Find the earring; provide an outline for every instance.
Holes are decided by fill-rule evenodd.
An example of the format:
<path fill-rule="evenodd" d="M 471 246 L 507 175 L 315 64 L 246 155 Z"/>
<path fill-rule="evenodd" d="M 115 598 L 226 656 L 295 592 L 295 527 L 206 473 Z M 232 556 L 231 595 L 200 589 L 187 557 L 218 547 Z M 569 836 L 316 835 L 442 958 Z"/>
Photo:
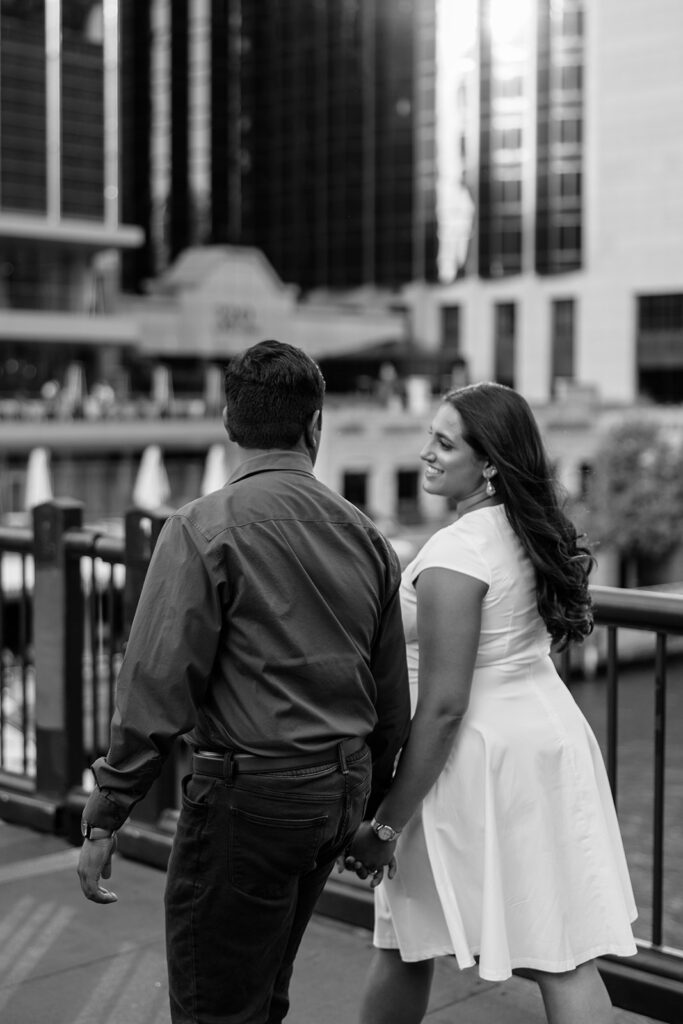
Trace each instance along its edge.
<path fill-rule="evenodd" d="M 486 480 L 486 485 L 485 492 L 488 497 L 493 497 L 496 493 L 496 489 L 492 482 L 492 477 L 496 474 L 496 470 L 491 467 L 483 470 L 483 475 Z"/>

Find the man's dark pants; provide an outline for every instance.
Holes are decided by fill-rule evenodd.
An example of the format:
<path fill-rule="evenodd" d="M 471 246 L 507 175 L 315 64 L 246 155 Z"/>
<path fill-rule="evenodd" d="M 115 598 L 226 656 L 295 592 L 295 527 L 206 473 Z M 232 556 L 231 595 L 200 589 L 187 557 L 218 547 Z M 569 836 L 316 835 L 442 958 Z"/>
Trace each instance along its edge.
<path fill-rule="evenodd" d="M 184 780 L 182 806 L 167 875 L 166 896 L 166 932 L 172 1024 L 280 1024 L 289 1008 L 288 989 L 297 950 L 316 903 L 335 862 L 362 820 L 371 784 L 371 759 L 367 746 L 358 751 L 345 756 L 341 751 L 316 765 L 272 772 L 225 771 L 223 779 L 195 773 Z"/>

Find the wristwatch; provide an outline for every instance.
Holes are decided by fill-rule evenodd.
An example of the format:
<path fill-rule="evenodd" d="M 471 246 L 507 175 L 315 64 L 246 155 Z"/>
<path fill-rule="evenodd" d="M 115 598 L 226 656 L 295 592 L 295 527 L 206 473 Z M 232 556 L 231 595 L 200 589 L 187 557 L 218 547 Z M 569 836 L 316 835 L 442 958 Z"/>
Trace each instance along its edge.
<path fill-rule="evenodd" d="M 379 839 L 387 842 L 396 840 L 401 833 L 388 824 L 382 824 L 373 818 L 371 822 L 371 827 Z"/>
<path fill-rule="evenodd" d="M 84 838 L 88 840 L 93 840 L 110 839 L 115 835 L 115 831 L 94 826 L 85 820 L 81 820 L 81 833 Z"/>

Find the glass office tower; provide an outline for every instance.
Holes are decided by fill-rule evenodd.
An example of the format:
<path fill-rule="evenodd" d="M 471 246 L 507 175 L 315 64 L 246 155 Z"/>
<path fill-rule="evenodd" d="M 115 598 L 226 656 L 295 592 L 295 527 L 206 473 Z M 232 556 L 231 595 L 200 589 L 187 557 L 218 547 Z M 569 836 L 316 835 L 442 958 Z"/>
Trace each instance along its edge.
<path fill-rule="evenodd" d="M 407 0 L 299 0 L 295 3 L 249 0 L 122 0 L 124 88 L 127 100 L 124 138 L 135 148 L 126 158 L 126 212 L 147 226 L 152 245 L 145 257 L 147 274 L 159 273 L 186 246 L 206 242 L 252 245 L 262 249 L 281 277 L 306 289 L 320 287 L 345 288 L 365 285 L 397 286 L 413 277 L 415 262 L 415 130 L 414 85 L 417 12 L 434 4 Z M 146 61 L 139 39 L 150 41 Z M 146 175 L 150 188 L 139 187 Z"/>

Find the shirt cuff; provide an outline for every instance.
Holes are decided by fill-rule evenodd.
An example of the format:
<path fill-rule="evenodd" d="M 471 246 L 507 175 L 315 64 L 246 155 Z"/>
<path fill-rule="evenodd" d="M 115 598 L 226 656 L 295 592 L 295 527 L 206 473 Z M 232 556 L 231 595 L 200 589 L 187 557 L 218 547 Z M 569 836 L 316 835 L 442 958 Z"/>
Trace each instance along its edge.
<path fill-rule="evenodd" d="M 83 811 L 82 818 L 94 827 L 115 831 L 123 825 L 128 816 L 128 811 L 116 803 L 100 790 L 96 789 L 89 796 Z"/>

